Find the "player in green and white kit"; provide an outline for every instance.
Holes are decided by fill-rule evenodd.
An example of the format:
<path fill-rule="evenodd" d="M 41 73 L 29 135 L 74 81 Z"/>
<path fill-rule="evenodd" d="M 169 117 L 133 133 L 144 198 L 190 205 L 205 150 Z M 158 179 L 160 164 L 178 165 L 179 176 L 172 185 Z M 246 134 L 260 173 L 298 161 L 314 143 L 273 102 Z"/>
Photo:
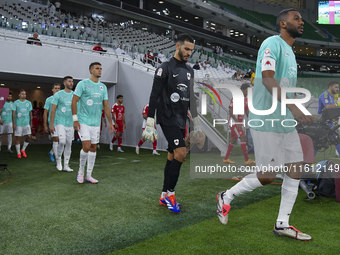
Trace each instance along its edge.
<path fill-rule="evenodd" d="M 54 94 L 58 92 L 59 91 L 61 86 L 59 83 L 55 83 L 54 85 L 53 83 L 52 89 L 53 95 L 47 98 L 45 102 L 44 109 L 44 130 L 46 133 L 50 133 L 49 130 L 49 126 L 51 115 L 51 110 L 52 102 Z M 55 133 L 51 134 L 53 142 L 52 148 L 50 152 L 48 153 L 50 157 L 51 162 L 54 162 L 54 155 L 56 155 L 58 146 L 58 136 L 57 132 L 53 132 Z"/>
<path fill-rule="evenodd" d="M 20 90 L 19 97 L 20 98 L 13 103 L 13 109 L 12 114 L 14 134 L 16 138 L 16 143 L 17 159 L 22 157 L 20 156 L 27 157 L 25 150 L 29 143 L 31 138 L 32 115 L 32 105 L 30 101 L 26 100 L 26 90 Z M 22 149 L 20 151 L 20 139 L 22 136 L 26 136 Z"/>
<path fill-rule="evenodd" d="M 74 172 L 69 166 L 69 162 L 71 154 L 71 149 L 72 143 L 74 136 L 73 123 L 71 106 L 73 94 L 72 87 L 73 89 L 73 79 L 70 75 L 63 78 L 64 89 L 56 93 L 53 98 L 52 104 L 52 108 L 50 117 L 50 130 L 51 134 L 57 133 L 59 142 L 56 155 L 56 166 L 59 171 L 63 170 L 69 172 Z M 64 166 L 62 168 L 61 157 L 64 152 Z"/>
<path fill-rule="evenodd" d="M 90 64 L 89 69 L 91 75 L 90 79 L 83 80 L 78 83 L 74 93 L 72 103 L 73 125 L 74 129 L 77 131 L 82 142 L 82 149 L 80 152 L 80 162 L 77 180 L 80 184 L 84 182 L 84 175 L 86 160 L 87 162 L 87 172 L 85 181 L 95 184 L 99 182 L 92 177 L 92 173 L 95 161 L 97 144 L 99 142 L 102 107 L 109 122 L 109 131 L 111 135 L 113 132 L 113 127 L 108 100 L 107 87 L 98 80 L 101 76 L 102 68 L 100 63 L 95 62 Z"/>
<path fill-rule="evenodd" d="M 2 135 L 7 133 L 7 137 L 8 149 L 7 148 L 8 153 L 12 154 L 13 152 L 11 149 L 12 142 L 13 126 L 12 114 L 13 106 L 12 98 L 12 94 L 10 91 L 9 94 L 4 105 L 2 109 L 0 109 L 0 150 L 1 152 Z"/>
<path fill-rule="evenodd" d="M 249 175 L 237 184 L 225 192 L 220 192 L 217 196 L 218 207 L 217 214 L 221 223 L 226 226 L 228 219 L 228 213 L 231 201 L 236 197 L 245 193 L 272 182 L 276 175 L 276 171 L 267 171 L 269 168 L 276 169 L 283 167 L 288 170 L 284 175 L 282 186 L 281 201 L 278 217 L 274 227 L 274 234 L 278 236 L 284 236 L 306 241 L 311 240 L 311 236 L 303 233 L 289 225 L 289 218 L 298 193 L 299 181 L 302 175 L 301 163 L 303 159 L 302 149 L 299 137 L 294 126 L 295 123 L 294 118 L 305 124 L 310 124 L 313 120 L 310 115 L 306 115 L 294 104 L 287 104 L 287 115 L 281 115 L 281 87 L 296 87 L 297 71 L 297 65 L 292 47 L 296 37 L 302 36 L 304 22 L 300 14 L 296 9 L 287 9 L 280 12 L 277 18 L 277 25 L 280 30 L 280 34 L 266 39 L 262 44 L 258 53 L 257 64 L 255 79 L 253 101 L 253 105 L 256 110 L 267 110 L 271 108 L 273 99 L 272 94 L 273 88 L 276 88 L 278 93 L 277 99 L 279 100 L 277 108 L 272 114 L 263 116 L 252 113 L 250 108 L 249 120 L 252 124 L 251 133 L 253 137 L 256 163 L 258 172 Z M 293 98 L 293 93 L 289 93 L 286 97 Z"/>

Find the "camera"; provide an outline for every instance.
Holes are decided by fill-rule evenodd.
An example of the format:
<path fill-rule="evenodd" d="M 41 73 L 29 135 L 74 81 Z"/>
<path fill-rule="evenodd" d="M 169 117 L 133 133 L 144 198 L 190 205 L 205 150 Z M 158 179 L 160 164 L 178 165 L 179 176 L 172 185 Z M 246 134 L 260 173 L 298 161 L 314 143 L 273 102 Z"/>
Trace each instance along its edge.
<path fill-rule="evenodd" d="M 322 110 L 322 115 L 313 115 L 314 122 L 309 125 L 305 125 L 300 123 L 296 126 L 297 132 L 303 134 L 307 135 L 312 138 L 314 149 L 316 150 L 327 149 L 333 144 L 340 144 L 340 135 L 336 132 L 340 125 L 338 124 L 333 124 L 333 119 L 337 119 L 340 115 L 340 108 L 326 108 Z"/>

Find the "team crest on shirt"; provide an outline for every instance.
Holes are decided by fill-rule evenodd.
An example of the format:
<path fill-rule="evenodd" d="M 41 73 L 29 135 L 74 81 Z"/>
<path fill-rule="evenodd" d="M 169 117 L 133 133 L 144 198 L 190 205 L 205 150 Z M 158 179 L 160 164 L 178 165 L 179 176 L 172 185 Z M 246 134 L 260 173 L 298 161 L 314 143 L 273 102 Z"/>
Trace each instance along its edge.
<path fill-rule="evenodd" d="M 271 52 L 269 48 L 267 48 L 264 53 L 265 57 L 268 56 L 270 56 L 270 52 Z"/>
<path fill-rule="evenodd" d="M 179 145 L 179 139 L 175 139 L 174 142 L 174 143 L 176 146 Z"/>
<path fill-rule="evenodd" d="M 328 99 L 325 99 L 325 103 L 328 103 Z"/>
<path fill-rule="evenodd" d="M 26 103 L 26 107 L 30 106 L 29 105 L 29 103 Z"/>
<path fill-rule="evenodd" d="M 103 86 L 100 86 L 100 89 L 103 90 Z"/>
<path fill-rule="evenodd" d="M 163 69 L 161 68 L 159 68 L 157 72 L 157 76 L 162 76 Z"/>
<path fill-rule="evenodd" d="M 188 72 L 187 75 L 188 80 L 190 80 L 191 76 L 190 72 L 189 74 Z"/>

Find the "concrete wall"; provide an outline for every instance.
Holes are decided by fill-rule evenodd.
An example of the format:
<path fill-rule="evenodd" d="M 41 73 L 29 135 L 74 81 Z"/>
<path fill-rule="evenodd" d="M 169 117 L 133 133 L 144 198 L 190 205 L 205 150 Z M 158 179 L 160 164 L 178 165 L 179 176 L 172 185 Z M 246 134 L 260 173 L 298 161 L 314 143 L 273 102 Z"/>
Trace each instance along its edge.
<path fill-rule="evenodd" d="M 72 50 L 74 49 L 58 49 L 57 47 L 29 45 L 22 41 L 14 41 L 2 40 L 0 50 L 1 59 L 0 64 L 0 72 L 49 77 L 62 78 L 67 75 L 71 75 L 75 79 L 82 79 L 89 78 L 89 64 L 96 61 L 101 62 L 103 69 L 103 74 L 100 80 L 104 82 L 117 83 L 117 76 L 118 60 L 112 57 L 92 53 L 88 53 Z"/>

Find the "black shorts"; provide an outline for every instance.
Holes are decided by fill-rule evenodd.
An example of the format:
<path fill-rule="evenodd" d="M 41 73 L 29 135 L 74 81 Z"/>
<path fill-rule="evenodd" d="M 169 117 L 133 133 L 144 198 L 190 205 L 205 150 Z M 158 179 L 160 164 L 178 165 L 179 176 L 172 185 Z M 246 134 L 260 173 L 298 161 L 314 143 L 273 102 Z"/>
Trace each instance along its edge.
<path fill-rule="evenodd" d="M 167 151 L 171 153 L 173 153 L 173 150 L 177 148 L 184 147 L 186 147 L 185 142 L 185 129 L 181 129 L 177 126 L 165 126 L 161 124 L 161 127 L 166 139 L 167 139 L 168 145 Z"/>

